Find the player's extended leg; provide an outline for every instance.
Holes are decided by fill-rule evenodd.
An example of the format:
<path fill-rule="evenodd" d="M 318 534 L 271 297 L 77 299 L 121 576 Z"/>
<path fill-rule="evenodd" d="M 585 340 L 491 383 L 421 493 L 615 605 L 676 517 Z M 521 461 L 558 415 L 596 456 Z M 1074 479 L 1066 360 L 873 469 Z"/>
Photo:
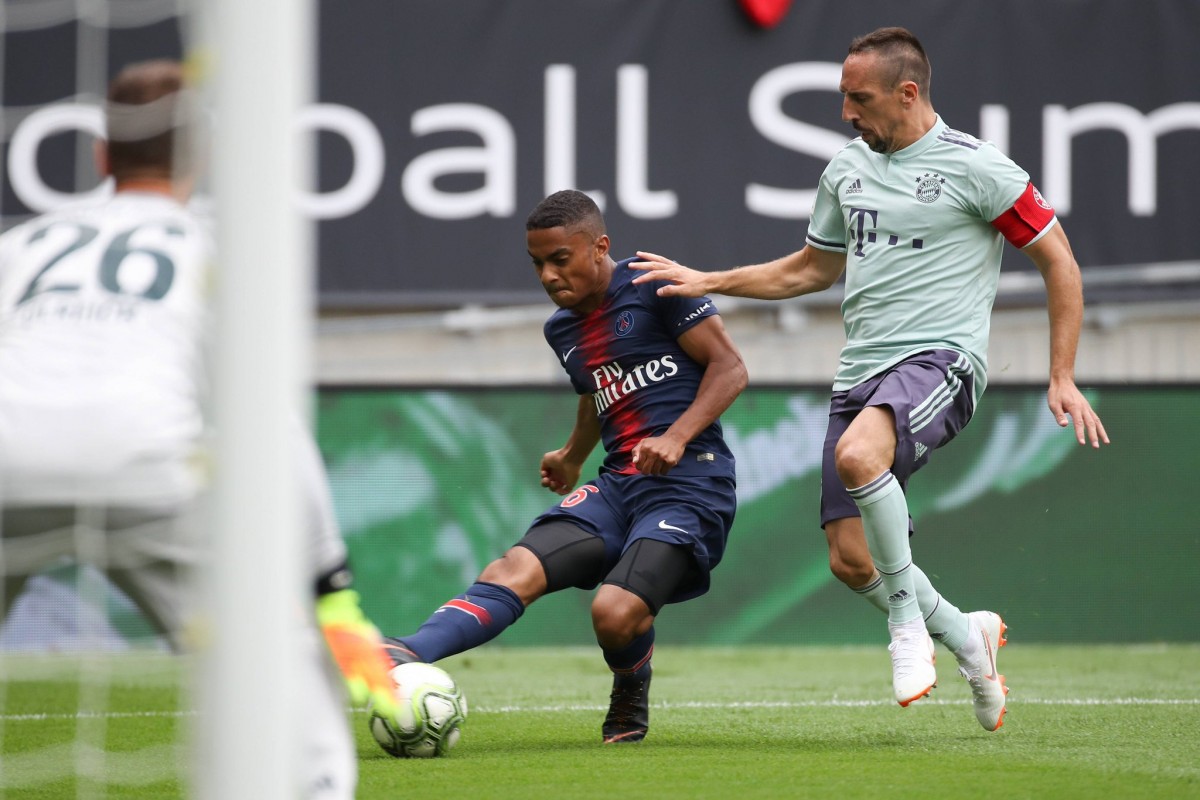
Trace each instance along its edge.
<path fill-rule="evenodd" d="M 636 539 L 601 585 L 592 605 L 593 626 L 606 661 L 614 675 L 609 710 L 602 726 L 602 736 L 605 743 L 637 742 L 645 738 L 649 725 L 649 690 L 652 674 L 651 660 L 655 635 L 653 623 L 658 612 L 691 567 L 691 555 L 685 547 L 651 539 Z"/>
<path fill-rule="evenodd" d="M 882 579 L 871 558 L 860 517 L 849 517 L 827 522 L 825 529 L 829 550 L 831 572 L 852 590 L 884 613 L 888 613 L 887 593 Z M 910 568 L 915 584 L 918 602 L 930 636 L 942 642 L 950 651 L 957 651 L 968 638 L 968 620 L 966 615 L 937 592 L 923 571 L 914 563 Z"/>
<path fill-rule="evenodd" d="M 838 475 L 859 509 L 866 540 L 875 567 L 881 575 L 888 601 L 894 692 L 898 703 L 903 707 L 927 695 L 937 682 L 928 640 L 928 635 L 917 597 L 916 587 L 910 570 L 912 562 L 909 540 L 909 519 L 907 502 L 902 487 L 891 470 L 896 447 L 895 421 L 890 409 L 884 406 L 872 406 L 862 410 L 842 435 L 837 444 L 835 458 Z"/>
<path fill-rule="evenodd" d="M 941 595 L 923 572 L 914 563 L 911 568 L 919 604 L 930 636 L 942 642 L 955 656 L 960 666 L 960 673 L 970 683 L 977 720 L 986 730 L 994 731 L 1001 727 L 1006 709 L 1005 696 L 1008 692 L 1004 677 L 996 670 L 996 650 L 1005 644 L 1007 627 L 997 614 L 987 611 L 963 612 Z M 831 570 L 838 579 L 881 611 L 888 612 L 887 591 L 872 562 L 860 517 L 849 517 L 827 522 L 825 529 L 829 549 Z"/>
<path fill-rule="evenodd" d="M 395 664 L 416 661 L 432 662 L 472 649 L 496 637 L 520 617 L 526 607 L 545 594 L 573 586 L 595 586 L 602 574 L 605 556 L 603 541 L 569 522 L 551 521 L 531 528 L 523 539 L 486 567 L 472 586 L 437 609 L 414 634 L 400 638 L 384 637 L 384 646 Z"/>

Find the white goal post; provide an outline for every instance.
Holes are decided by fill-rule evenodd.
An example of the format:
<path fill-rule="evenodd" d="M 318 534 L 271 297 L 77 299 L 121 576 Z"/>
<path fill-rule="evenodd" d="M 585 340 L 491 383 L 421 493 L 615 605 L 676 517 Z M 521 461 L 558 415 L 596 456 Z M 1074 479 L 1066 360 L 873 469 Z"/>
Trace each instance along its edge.
<path fill-rule="evenodd" d="M 200 668 L 202 707 L 196 784 L 204 800 L 296 798 L 297 727 L 304 724 L 296 701 L 294 660 L 282 656 L 296 651 L 296 613 L 311 613 L 312 595 L 299 567 L 302 544 L 294 448 L 293 414 L 307 420 L 311 320 L 312 232 L 295 205 L 296 187 L 306 185 L 311 162 L 305 142 L 294 132 L 297 114 L 312 92 L 315 57 L 311 0 L 217 0 L 199 5 L 199 38 L 212 48 L 197 55 L 209 70 L 213 113 L 212 172 L 218 240 L 217 335 L 214 364 L 216 446 L 213 533 L 215 537 L 214 567 L 207 588 L 213 604 L 212 649 Z"/>

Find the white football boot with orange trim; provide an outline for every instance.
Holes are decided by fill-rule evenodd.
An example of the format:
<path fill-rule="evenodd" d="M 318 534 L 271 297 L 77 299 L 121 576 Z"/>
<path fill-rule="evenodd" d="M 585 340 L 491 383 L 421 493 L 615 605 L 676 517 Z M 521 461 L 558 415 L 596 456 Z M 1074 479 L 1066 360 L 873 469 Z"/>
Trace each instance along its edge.
<path fill-rule="evenodd" d="M 957 655 L 960 666 L 960 673 L 971 686 L 974 708 L 977 719 L 985 730 L 994 731 L 1001 727 L 1006 710 L 1006 696 L 1009 690 L 1005 683 L 1005 677 L 997 672 L 997 650 L 1007 643 L 1006 633 L 1007 627 L 999 615 L 988 611 L 975 611 L 967 614 L 970 628 L 969 637 L 976 637 L 976 646 L 966 648 L 967 654 Z"/>
<path fill-rule="evenodd" d="M 937 679 L 934 663 L 934 649 L 923 619 L 919 615 L 916 619 L 900 624 L 889 623 L 891 642 L 888 647 L 893 664 L 893 686 L 896 700 L 903 708 L 921 698 L 928 696 L 936 685 Z"/>

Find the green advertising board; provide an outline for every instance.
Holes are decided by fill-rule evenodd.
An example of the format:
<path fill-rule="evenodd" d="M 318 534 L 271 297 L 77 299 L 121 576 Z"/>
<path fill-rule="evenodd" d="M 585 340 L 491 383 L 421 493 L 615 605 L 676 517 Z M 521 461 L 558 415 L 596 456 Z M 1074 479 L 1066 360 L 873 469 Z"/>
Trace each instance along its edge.
<path fill-rule="evenodd" d="M 986 608 L 1000 612 L 1022 642 L 1196 641 L 1200 606 L 1193 588 L 1200 575 L 1200 523 L 1189 487 L 1200 468 L 1200 387 L 1106 387 L 1088 392 L 1114 443 L 1100 450 L 1076 445 L 1072 433 L 1055 425 L 1041 388 L 992 387 L 971 425 L 909 482 L 909 502 L 915 525 L 914 558 L 948 599 L 965 610 Z M 539 485 L 539 458 L 564 442 L 573 422 L 577 402 L 568 389 L 496 388 L 444 391 L 328 388 L 320 392 L 319 439 L 367 611 L 388 635 L 407 634 L 523 535 L 533 517 L 559 499 Z M 722 419 L 738 464 L 739 509 L 727 552 L 705 597 L 664 608 L 658 620 L 659 641 L 709 645 L 869 643 L 887 640 L 880 615 L 831 577 L 818 518 L 820 455 L 827 415 L 827 389 L 770 387 L 747 390 Z M 498 644 L 591 644 L 589 592 L 569 590 L 544 598 L 498 640 Z M 594 475 L 599 460 L 595 452 L 584 476 Z"/>

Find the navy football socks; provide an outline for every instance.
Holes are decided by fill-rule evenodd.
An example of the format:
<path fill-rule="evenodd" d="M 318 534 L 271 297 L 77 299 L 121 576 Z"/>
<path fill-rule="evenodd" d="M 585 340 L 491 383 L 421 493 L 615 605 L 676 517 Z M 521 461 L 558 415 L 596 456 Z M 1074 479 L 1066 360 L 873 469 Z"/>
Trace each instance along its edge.
<path fill-rule="evenodd" d="M 416 633 L 398 640 L 423 661 L 431 662 L 472 649 L 496 637 L 519 618 L 524 613 L 524 605 L 513 591 L 501 585 L 477 582 L 460 595 L 444 604 L 432 614 Z"/>
<path fill-rule="evenodd" d="M 618 676 L 629 676 L 641 679 L 649 675 L 651 658 L 655 636 L 655 630 L 652 625 L 646 633 L 636 638 L 625 648 L 615 651 L 602 648 L 604 659 L 612 671 Z"/>

